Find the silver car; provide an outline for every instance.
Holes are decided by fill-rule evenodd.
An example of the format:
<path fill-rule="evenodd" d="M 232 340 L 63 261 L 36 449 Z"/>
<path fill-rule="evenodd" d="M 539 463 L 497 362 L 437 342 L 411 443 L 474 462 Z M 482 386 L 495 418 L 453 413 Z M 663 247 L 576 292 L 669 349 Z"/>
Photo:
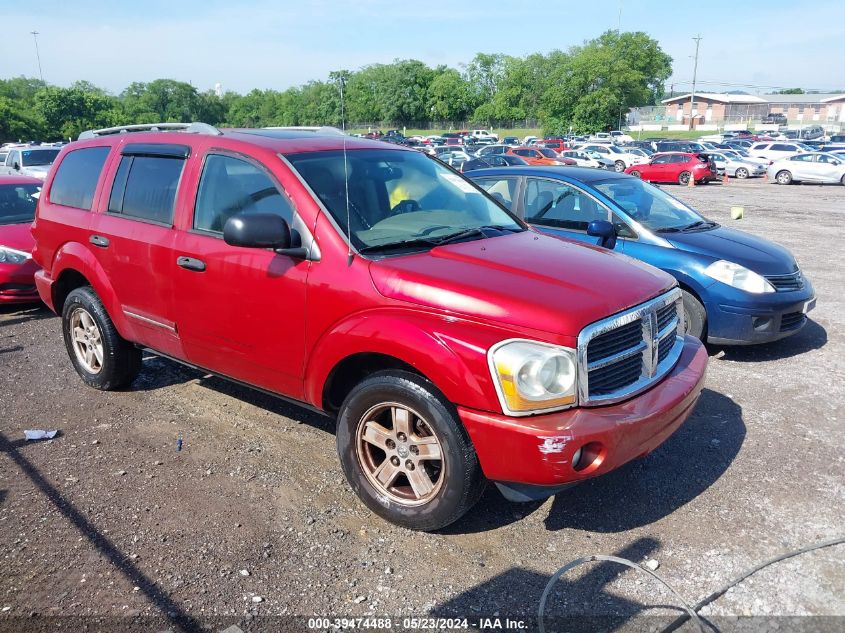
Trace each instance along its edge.
<path fill-rule="evenodd" d="M 762 177 L 766 172 L 766 167 L 762 164 L 755 162 L 746 161 L 737 155 L 732 155 L 728 152 L 716 152 L 712 151 L 708 154 L 713 158 L 720 173 L 726 174 L 730 177 L 741 179 L 752 177 Z"/>
<path fill-rule="evenodd" d="M 843 157 L 828 153 L 813 152 L 794 155 L 774 162 L 768 167 L 767 172 L 769 179 L 774 180 L 779 184 L 787 185 L 793 182 L 822 183 L 840 183 L 845 185 L 845 161 Z"/>
<path fill-rule="evenodd" d="M 48 172 L 60 149 L 55 147 L 45 147 L 31 146 L 29 147 L 16 147 L 11 149 L 0 167 L 0 174 L 28 176 L 45 179 Z"/>

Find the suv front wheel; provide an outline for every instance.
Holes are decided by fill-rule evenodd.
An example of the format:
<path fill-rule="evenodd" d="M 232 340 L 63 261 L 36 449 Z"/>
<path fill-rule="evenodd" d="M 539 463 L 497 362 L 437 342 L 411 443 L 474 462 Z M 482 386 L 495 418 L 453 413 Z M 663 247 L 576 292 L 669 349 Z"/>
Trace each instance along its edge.
<path fill-rule="evenodd" d="M 338 418 L 337 447 L 344 474 L 355 492 L 371 510 L 390 522 L 410 529 L 428 531 L 440 529 L 457 520 L 474 505 L 484 488 L 484 480 L 475 451 L 452 405 L 425 379 L 409 372 L 392 371 L 373 374 L 357 385 L 343 403 Z"/>
<path fill-rule="evenodd" d="M 89 386 L 102 390 L 111 390 L 121 388 L 131 383 L 140 371 L 141 363 L 141 351 L 120 336 L 97 295 L 91 287 L 81 287 L 72 291 L 65 300 L 62 312 L 64 342 L 71 360 L 78 374 Z"/>

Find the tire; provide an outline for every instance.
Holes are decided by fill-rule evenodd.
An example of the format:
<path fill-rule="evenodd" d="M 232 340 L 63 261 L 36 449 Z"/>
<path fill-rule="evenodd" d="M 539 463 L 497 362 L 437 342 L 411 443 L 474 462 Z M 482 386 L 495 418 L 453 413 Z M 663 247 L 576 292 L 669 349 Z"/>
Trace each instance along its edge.
<path fill-rule="evenodd" d="M 642 179 L 642 175 L 639 171 L 633 170 L 628 174 L 638 179 Z"/>
<path fill-rule="evenodd" d="M 430 531 L 442 528 L 459 519 L 476 503 L 486 484 L 474 449 L 453 405 L 427 380 L 409 372 L 387 371 L 373 374 L 354 387 L 341 406 L 337 429 L 337 448 L 343 471 L 351 487 L 369 509 L 391 523 L 413 530 Z M 424 453 L 441 457 L 423 458 Z M 420 489 L 420 481 L 429 482 Z M 389 481 L 381 484 L 379 476 Z"/>
<path fill-rule="evenodd" d="M 844 187 L 845 185 L 845 175 L 843 175 L 840 181 L 840 185 L 841 183 Z"/>
<path fill-rule="evenodd" d="M 693 294 L 685 290 L 682 290 L 682 298 L 684 313 L 684 333 L 704 341 L 707 321 L 705 308 Z"/>
<path fill-rule="evenodd" d="M 66 299 L 62 311 L 62 328 L 66 348 L 75 369 L 85 383 L 94 388 L 101 390 L 115 390 L 129 385 L 139 373 L 141 366 L 141 351 L 120 336 L 99 298 L 92 288 L 87 286 L 73 290 Z"/>
<path fill-rule="evenodd" d="M 614 164 L 614 168 L 617 173 L 619 173 L 623 172 L 626 168 L 625 162 L 621 160 L 617 160 Z"/>
<path fill-rule="evenodd" d="M 791 173 L 787 170 L 782 170 L 777 173 L 775 177 L 776 183 L 783 185 L 787 185 L 791 184 L 793 179 Z"/>
<path fill-rule="evenodd" d="M 678 183 L 681 185 L 687 185 L 692 177 L 691 173 L 687 171 L 684 171 L 679 174 L 678 179 Z"/>
<path fill-rule="evenodd" d="M 748 178 L 749 174 L 748 170 L 744 168 L 739 168 L 737 169 L 736 169 L 734 177 L 740 179 L 744 179 Z"/>

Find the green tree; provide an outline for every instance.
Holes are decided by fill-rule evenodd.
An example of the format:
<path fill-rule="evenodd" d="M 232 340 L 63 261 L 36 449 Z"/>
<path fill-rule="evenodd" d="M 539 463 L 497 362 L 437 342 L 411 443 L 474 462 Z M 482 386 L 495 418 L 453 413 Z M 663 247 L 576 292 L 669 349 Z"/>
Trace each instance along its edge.
<path fill-rule="evenodd" d="M 88 91 L 88 84 L 74 84 L 71 88 L 60 88 L 52 86 L 44 88 L 35 95 L 36 106 L 45 122 L 47 132 L 45 140 L 74 139 L 84 130 L 110 126 L 116 123 L 119 116 L 115 99 L 101 91 Z"/>

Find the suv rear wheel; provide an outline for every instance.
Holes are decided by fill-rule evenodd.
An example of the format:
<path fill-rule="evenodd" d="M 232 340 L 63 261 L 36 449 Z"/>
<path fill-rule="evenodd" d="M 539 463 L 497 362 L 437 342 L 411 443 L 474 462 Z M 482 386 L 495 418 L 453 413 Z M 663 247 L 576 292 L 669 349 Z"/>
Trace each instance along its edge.
<path fill-rule="evenodd" d="M 688 184 L 692 175 L 689 171 L 683 171 L 678 175 L 678 180 L 679 184 L 684 185 Z"/>
<path fill-rule="evenodd" d="M 457 520 L 474 505 L 484 488 L 484 479 L 473 447 L 452 406 L 427 380 L 408 372 L 392 371 L 373 374 L 354 387 L 340 409 L 337 432 L 337 448 L 344 473 L 351 487 L 371 510 L 390 522 L 410 529 L 429 531 L 444 527 Z"/>
<path fill-rule="evenodd" d="M 62 312 L 64 342 L 72 363 L 78 374 L 89 386 L 102 390 L 111 390 L 121 388 L 131 383 L 140 371 L 141 363 L 141 351 L 120 336 L 97 295 L 91 287 L 81 287 L 72 291 L 65 300 Z"/>

